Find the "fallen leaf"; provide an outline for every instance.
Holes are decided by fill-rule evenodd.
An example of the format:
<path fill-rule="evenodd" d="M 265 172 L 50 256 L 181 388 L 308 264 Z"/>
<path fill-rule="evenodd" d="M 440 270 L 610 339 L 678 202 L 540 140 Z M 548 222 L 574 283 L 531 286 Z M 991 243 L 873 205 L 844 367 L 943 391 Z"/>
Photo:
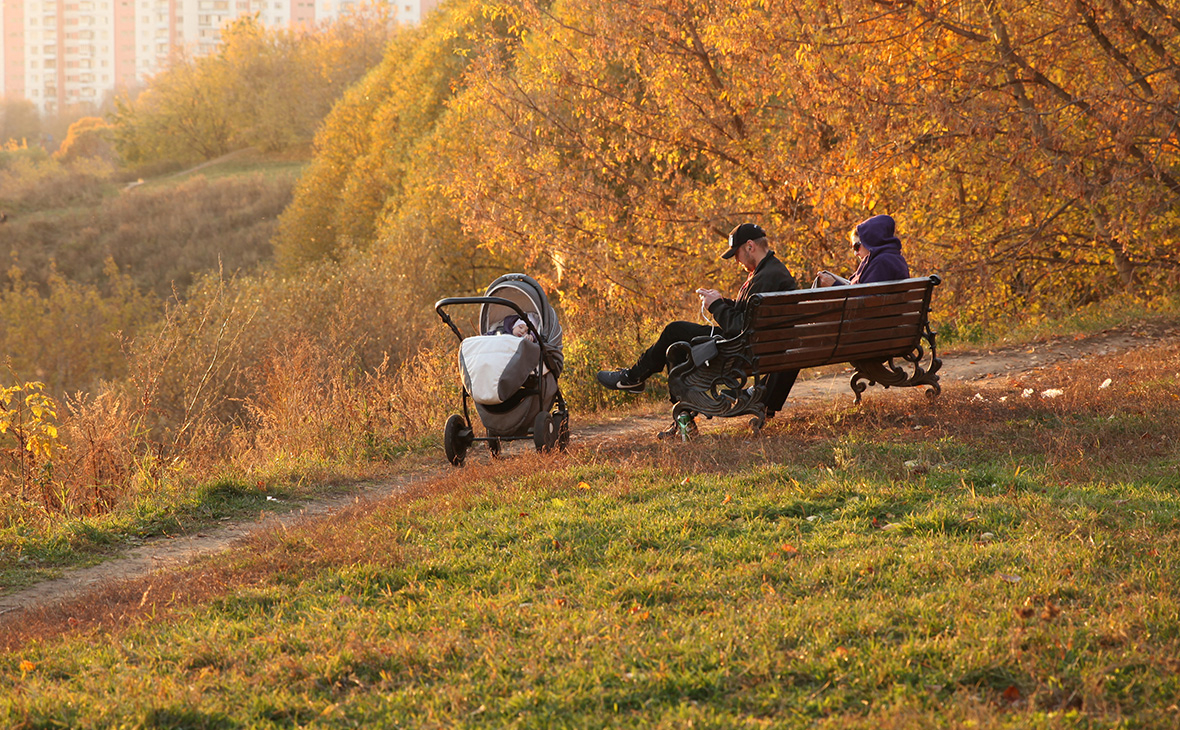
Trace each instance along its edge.
<path fill-rule="evenodd" d="M 1022 579 L 1020 576 L 1000 573 L 999 576 L 1004 581 L 1015 584 L 1015 583 L 1019 583 Z"/>
<path fill-rule="evenodd" d="M 587 482 L 583 481 L 578 483 L 577 487 L 581 490 L 589 490 L 591 487 Z"/>
<path fill-rule="evenodd" d="M 726 495 L 722 503 L 723 504 L 728 504 L 732 501 L 732 497 L 730 494 L 726 494 Z"/>
<path fill-rule="evenodd" d="M 787 559 L 793 558 L 798 555 L 798 551 L 793 545 L 789 544 L 783 544 L 781 547 L 782 556 Z"/>
<path fill-rule="evenodd" d="M 1034 392 L 1033 388 L 1026 388 L 1021 392 L 1022 397 L 1027 398 L 1031 397 Z"/>
<path fill-rule="evenodd" d="M 36 669 L 36 665 L 32 662 L 26 659 L 21 661 L 19 665 L 19 668 L 22 673 L 28 673 L 33 671 Z"/>
<path fill-rule="evenodd" d="M 994 533 L 990 532 L 985 532 L 980 535 L 979 540 L 982 542 L 989 542 L 995 538 Z"/>
<path fill-rule="evenodd" d="M 1044 398 L 1055 398 L 1064 395 L 1064 391 L 1060 389 L 1046 389 L 1048 390 L 1042 391 L 1041 396 Z"/>
<path fill-rule="evenodd" d="M 680 483 L 680 485 L 685 486 L 683 485 L 688 485 L 690 481 L 690 478 L 686 476 Z"/>
<path fill-rule="evenodd" d="M 891 531 L 899 529 L 903 525 L 900 523 L 889 523 L 880 528 L 884 531 Z"/>
<path fill-rule="evenodd" d="M 1099 389 L 1104 389 L 1109 388 L 1112 383 L 1112 378 L 1107 378 L 1099 385 Z"/>
<path fill-rule="evenodd" d="M 1020 689 L 1013 684 L 1004 690 L 1003 695 L 1004 700 L 1010 703 L 1014 703 L 1019 701 L 1023 698 Z"/>

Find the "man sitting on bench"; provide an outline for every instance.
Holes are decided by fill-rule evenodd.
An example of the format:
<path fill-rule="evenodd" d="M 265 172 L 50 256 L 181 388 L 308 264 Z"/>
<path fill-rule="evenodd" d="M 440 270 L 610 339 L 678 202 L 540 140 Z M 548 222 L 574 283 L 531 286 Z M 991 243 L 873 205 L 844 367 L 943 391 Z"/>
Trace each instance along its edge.
<path fill-rule="evenodd" d="M 795 279 L 770 248 L 766 234 L 758 224 L 744 223 L 732 229 L 728 240 L 729 246 L 720 258 L 733 258 L 750 273 L 735 299 L 725 298 L 715 289 L 698 289 L 697 294 L 721 329 L 698 323 L 680 321 L 670 322 L 663 330 L 657 341 L 644 352 L 633 366 L 619 370 L 599 371 L 597 381 L 606 388 L 638 393 L 644 390 L 646 379 L 663 370 L 667 366 L 666 354 L 668 347 L 675 342 L 689 342 L 700 336 L 734 337 L 741 333 L 747 301 L 752 294 L 796 290 Z M 768 381 L 765 399 L 768 417 L 780 410 L 798 374 L 797 370 L 774 373 Z"/>

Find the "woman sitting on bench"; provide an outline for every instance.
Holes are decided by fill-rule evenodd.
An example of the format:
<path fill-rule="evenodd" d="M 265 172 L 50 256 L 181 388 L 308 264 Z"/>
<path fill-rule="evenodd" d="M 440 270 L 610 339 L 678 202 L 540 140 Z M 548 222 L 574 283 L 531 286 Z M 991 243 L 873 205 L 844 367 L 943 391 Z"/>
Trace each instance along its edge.
<path fill-rule="evenodd" d="M 852 248 L 859 261 L 857 268 L 851 279 L 845 279 L 825 271 L 818 272 L 812 288 L 844 285 L 874 283 L 907 279 L 910 275 L 908 265 L 901 252 L 901 244 L 895 233 L 895 221 L 890 215 L 877 215 L 866 220 L 855 227 L 850 233 Z"/>

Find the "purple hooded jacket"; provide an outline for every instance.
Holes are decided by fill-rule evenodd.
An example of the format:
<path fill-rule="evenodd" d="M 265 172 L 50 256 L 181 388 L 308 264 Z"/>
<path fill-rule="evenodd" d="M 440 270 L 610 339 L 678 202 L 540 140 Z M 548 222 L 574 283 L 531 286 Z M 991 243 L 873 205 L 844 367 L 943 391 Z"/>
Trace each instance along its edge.
<path fill-rule="evenodd" d="M 908 265 L 901 253 L 901 242 L 895 235 L 895 223 L 893 218 L 887 215 L 876 215 L 857 225 L 856 231 L 862 245 L 868 249 L 869 255 L 860 262 L 856 271 L 850 280 L 854 284 L 862 284 L 901 280 L 910 277 Z"/>

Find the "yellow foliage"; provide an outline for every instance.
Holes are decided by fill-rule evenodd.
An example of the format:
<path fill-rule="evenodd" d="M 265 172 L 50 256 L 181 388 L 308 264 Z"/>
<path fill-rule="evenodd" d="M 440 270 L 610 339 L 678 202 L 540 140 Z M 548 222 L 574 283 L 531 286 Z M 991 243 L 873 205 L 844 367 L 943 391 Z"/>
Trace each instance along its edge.
<path fill-rule="evenodd" d="M 63 447 L 58 443 L 57 408 L 55 401 L 44 392 L 45 384 L 34 381 L 29 381 L 0 389 L 0 434 L 8 437 L 0 442 L 0 456 L 8 457 L 0 463 L 0 486 L 9 477 L 15 480 L 24 492 L 31 486 L 39 464 L 48 464 Z"/>

